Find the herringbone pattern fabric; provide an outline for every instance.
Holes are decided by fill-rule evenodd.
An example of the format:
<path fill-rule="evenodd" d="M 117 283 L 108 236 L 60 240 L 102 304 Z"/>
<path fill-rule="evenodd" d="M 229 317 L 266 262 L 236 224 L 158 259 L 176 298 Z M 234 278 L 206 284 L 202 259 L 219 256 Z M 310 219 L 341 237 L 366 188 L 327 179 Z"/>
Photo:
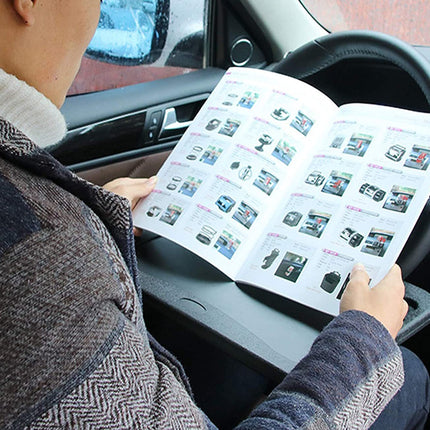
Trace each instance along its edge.
<path fill-rule="evenodd" d="M 146 428 L 192 429 L 204 428 L 204 415 L 193 402 L 187 389 L 188 383 L 178 362 L 159 345 L 148 339 L 135 282 L 136 266 L 130 220 L 129 204 L 126 200 L 86 182 L 67 170 L 8 123 L 0 120 L 0 199 L 3 217 L 12 221 L 2 230 L 4 246 L 0 248 L 0 280 L 2 295 L 0 314 L 4 331 L 0 337 L 1 379 L 0 428 L 62 428 L 80 429 L 95 428 L 133 429 Z"/>
<path fill-rule="evenodd" d="M 116 429 L 178 429 L 189 430 L 206 428 L 202 414 L 167 367 L 155 361 L 150 350 L 144 344 L 142 337 L 138 335 L 131 325 L 127 324 L 117 344 L 97 370 L 68 396 L 61 401 L 25 430 L 66 429 Z"/>
<path fill-rule="evenodd" d="M 34 144 L 24 135 L 12 126 L 9 122 L 5 121 L 1 121 L 0 132 L 0 149 L 12 155 L 17 156 L 27 155 L 33 152 L 36 148 Z"/>
<path fill-rule="evenodd" d="M 378 368 L 369 377 L 365 384 L 359 388 L 343 407 L 335 417 L 334 420 L 339 430 L 359 430 L 363 428 L 368 428 L 375 420 L 387 404 L 393 393 L 398 390 L 399 382 L 403 380 L 403 365 L 401 355 L 397 355 L 385 365 Z"/>
<path fill-rule="evenodd" d="M 118 284 L 122 291 L 121 300 L 116 303 L 126 317 L 136 324 L 140 322 L 138 316 L 141 318 L 140 304 L 137 296 L 135 287 L 117 245 L 112 238 L 105 226 L 92 210 L 87 209 L 87 224 L 93 234 L 94 239 L 98 242 L 105 251 L 107 257 L 110 262 L 110 266 L 112 273 L 118 281 Z"/>

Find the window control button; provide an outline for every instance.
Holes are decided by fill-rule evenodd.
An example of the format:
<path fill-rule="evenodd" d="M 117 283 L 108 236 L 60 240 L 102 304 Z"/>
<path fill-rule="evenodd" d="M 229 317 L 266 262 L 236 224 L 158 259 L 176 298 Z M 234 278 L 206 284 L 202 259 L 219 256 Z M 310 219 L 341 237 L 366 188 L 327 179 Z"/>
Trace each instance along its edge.
<path fill-rule="evenodd" d="M 150 117 L 150 123 L 149 125 L 152 129 L 153 127 L 157 128 L 160 126 L 162 114 L 161 110 L 159 111 L 153 112 Z"/>
<path fill-rule="evenodd" d="M 151 127 L 147 130 L 146 131 L 144 137 L 145 144 L 148 144 L 153 143 L 156 141 L 157 133 L 157 128 L 159 127 Z"/>

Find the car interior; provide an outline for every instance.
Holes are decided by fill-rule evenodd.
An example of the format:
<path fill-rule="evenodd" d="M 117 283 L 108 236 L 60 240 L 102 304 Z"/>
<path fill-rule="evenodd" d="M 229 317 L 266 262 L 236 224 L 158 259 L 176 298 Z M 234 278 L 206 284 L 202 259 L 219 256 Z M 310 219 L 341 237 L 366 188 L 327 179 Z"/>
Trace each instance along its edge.
<path fill-rule="evenodd" d="M 178 0 L 160 0 L 156 3 L 154 34 L 162 34 L 162 40 L 152 35 L 152 52 L 139 62 L 158 72 L 157 79 L 99 91 L 84 91 L 68 96 L 62 110 L 68 125 L 67 137 L 51 150 L 52 155 L 78 175 L 100 186 L 117 177 L 150 177 L 156 173 L 228 68 L 232 66 L 267 69 L 302 80 L 323 91 L 339 105 L 348 102 L 375 103 L 430 113 L 430 48 L 416 47 L 386 34 L 367 30 L 348 30 L 330 33 L 315 20 L 300 1 L 216 0 L 197 0 L 196 10 L 202 10 L 201 24 L 173 42 L 174 24 L 187 12 L 175 8 Z M 145 232 L 135 241 L 143 296 L 145 322 L 150 332 L 182 361 L 194 389 L 197 401 L 220 428 L 231 428 L 305 356 L 314 339 L 332 317 L 292 301 L 248 285 L 236 284 L 198 256 L 159 236 Z M 430 319 L 430 294 L 427 280 L 430 257 L 430 203 L 428 201 L 398 261 L 404 276 L 409 311 L 397 341 L 417 353 L 429 369 L 430 361 L 425 347 Z M 114 64 L 116 59 L 97 57 L 98 47 L 93 45 L 87 56 L 89 61 Z M 208 368 L 213 375 L 212 384 L 207 379 Z M 106 74 L 112 82 L 116 77 L 110 72 Z"/>

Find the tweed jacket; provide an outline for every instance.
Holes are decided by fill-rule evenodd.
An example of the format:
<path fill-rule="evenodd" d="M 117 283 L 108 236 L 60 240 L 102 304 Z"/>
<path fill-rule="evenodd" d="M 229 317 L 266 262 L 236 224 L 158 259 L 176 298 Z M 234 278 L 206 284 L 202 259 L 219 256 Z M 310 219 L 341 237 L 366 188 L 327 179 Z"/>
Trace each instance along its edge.
<path fill-rule="evenodd" d="M 190 388 L 181 365 L 147 333 L 142 314 L 130 209 L 127 201 L 77 177 L 5 120 L 0 119 L 0 322 L 0 429 L 88 428 L 119 429 L 186 429 L 215 428 L 193 401 Z M 334 319 L 316 340 L 310 352 L 273 392 L 238 428 L 243 429 L 367 429 L 403 383 L 403 368 L 400 350 L 380 323 L 363 312 L 349 311 Z"/>

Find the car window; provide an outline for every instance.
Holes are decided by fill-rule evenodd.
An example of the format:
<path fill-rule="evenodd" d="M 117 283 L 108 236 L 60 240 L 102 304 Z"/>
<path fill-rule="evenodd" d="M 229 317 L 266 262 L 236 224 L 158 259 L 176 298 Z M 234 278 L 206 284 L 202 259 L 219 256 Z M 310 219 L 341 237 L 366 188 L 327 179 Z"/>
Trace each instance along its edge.
<path fill-rule="evenodd" d="M 185 2 L 181 0 L 104 0 L 101 4 L 100 20 L 94 36 L 85 54 L 78 74 L 70 90 L 69 95 L 86 93 L 145 82 L 185 73 L 192 70 L 202 68 L 205 61 L 206 4 L 208 0 L 192 0 Z"/>
<path fill-rule="evenodd" d="M 355 29 L 366 29 L 380 31 L 397 37 L 414 45 L 430 45 L 430 34 L 428 30 L 428 23 L 430 19 L 430 3 L 426 0 L 407 0 L 403 1 L 397 0 L 358 0 L 354 1 L 334 0 L 300 0 L 314 18 L 330 32 Z"/>

